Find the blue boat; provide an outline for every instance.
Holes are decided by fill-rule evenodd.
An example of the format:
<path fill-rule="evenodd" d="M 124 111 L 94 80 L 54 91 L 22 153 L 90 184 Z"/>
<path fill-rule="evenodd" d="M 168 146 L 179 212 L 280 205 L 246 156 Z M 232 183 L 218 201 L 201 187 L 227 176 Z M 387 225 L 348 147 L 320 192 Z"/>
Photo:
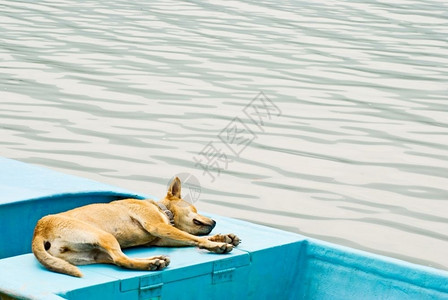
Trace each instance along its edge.
<path fill-rule="evenodd" d="M 22 163 L 0 157 L 0 184 L 2 195 L 0 202 L 0 218 L 2 226 L 0 237 L 0 299 L 213 299 L 426 299 L 448 299 L 448 272 L 328 243 L 300 235 L 221 216 L 206 214 L 218 221 L 214 233 L 236 233 L 244 242 L 228 254 L 220 255 L 193 248 L 136 248 L 125 250 L 126 254 L 133 257 L 144 257 L 160 254 L 170 255 L 171 265 L 162 271 L 152 272 L 125 270 L 112 265 L 94 265 L 80 266 L 84 278 L 76 278 L 48 271 L 40 265 L 31 252 L 31 240 L 34 227 L 38 219 L 45 215 L 92 203 L 105 202 L 126 198 L 146 198 L 151 196 L 135 193 L 116 187 Z"/>

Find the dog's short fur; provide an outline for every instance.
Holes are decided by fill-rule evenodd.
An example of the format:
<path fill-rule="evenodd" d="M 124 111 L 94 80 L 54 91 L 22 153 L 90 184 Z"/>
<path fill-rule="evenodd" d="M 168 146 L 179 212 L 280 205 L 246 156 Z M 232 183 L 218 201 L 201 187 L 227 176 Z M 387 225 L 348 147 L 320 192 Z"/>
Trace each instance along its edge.
<path fill-rule="evenodd" d="M 142 245 L 149 246 L 197 246 L 216 253 L 227 253 L 240 243 L 240 239 L 233 234 L 198 237 L 198 235 L 208 235 L 216 225 L 215 221 L 199 214 L 194 206 L 181 199 L 181 181 L 176 177 L 172 182 L 165 198 L 159 202 L 161 207 L 165 207 L 173 213 L 174 225 L 170 224 L 169 218 L 156 202 L 149 200 L 128 199 L 115 201 L 107 204 L 93 204 L 77 208 L 58 214 L 46 216 L 39 220 L 36 226 L 32 242 L 32 251 L 41 264 L 50 270 L 74 276 L 81 277 L 82 273 L 75 265 L 98 263 L 109 263 L 130 269 L 145 270 L 160 270 L 166 267 L 171 262 L 167 256 L 157 256 L 146 258 L 131 258 L 125 255 L 121 249 L 129 247 Z"/>

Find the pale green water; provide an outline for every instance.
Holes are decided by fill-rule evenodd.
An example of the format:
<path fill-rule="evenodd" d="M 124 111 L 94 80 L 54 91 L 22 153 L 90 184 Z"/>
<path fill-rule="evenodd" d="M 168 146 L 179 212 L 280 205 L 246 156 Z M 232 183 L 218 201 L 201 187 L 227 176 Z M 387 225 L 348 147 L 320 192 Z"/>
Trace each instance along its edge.
<path fill-rule="evenodd" d="M 180 171 L 194 174 L 201 182 L 202 194 L 197 206 L 202 210 L 244 219 L 423 264 L 448 269 L 448 6 L 447 1 L 295 1 L 286 3 L 274 1 L 213 1 L 205 2 L 149 1 L 62 1 L 35 2 L 0 1 L 0 155 L 42 165 L 138 191 L 163 196 L 169 178 Z M 261 114 L 264 126 L 256 127 L 243 110 L 261 90 L 275 105 L 269 118 Z M 224 155 L 219 162 L 220 174 L 213 170 L 214 181 L 195 163 L 209 142 Z M 241 130 L 232 147 L 238 157 L 221 141 L 235 128 Z M 230 123 L 237 116 L 242 123 Z"/>

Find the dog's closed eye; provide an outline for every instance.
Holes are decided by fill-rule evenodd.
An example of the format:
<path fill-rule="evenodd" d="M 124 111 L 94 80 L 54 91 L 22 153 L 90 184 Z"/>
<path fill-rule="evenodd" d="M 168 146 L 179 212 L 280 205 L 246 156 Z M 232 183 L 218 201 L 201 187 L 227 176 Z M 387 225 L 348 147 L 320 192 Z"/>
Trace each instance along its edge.
<path fill-rule="evenodd" d="M 193 223 L 196 225 L 200 226 L 205 225 L 204 223 L 196 219 L 193 219 Z"/>

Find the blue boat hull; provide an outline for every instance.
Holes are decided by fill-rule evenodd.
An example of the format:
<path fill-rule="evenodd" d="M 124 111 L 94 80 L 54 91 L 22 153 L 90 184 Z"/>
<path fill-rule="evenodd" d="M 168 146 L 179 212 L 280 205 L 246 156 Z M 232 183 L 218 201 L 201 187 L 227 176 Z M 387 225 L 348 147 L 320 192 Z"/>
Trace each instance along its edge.
<path fill-rule="evenodd" d="M 146 272 L 125 270 L 112 265 L 89 265 L 80 267 L 85 276 L 80 279 L 48 271 L 41 266 L 31 253 L 30 244 L 34 225 L 40 217 L 90 203 L 107 202 L 128 197 L 141 198 L 148 197 L 115 187 L 2 158 L 0 158 L 0 185 L 4 193 L 0 205 L 0 216 L 3 226 L 0 238 L 0 295 L 28 299 L 235 299 L 434 299 L 448 299 L 448 272 L 421 266 L 386 257 L 328 243 L 303 236 L 238 220 L 210 214 L 218 223 L 213 233 L 236 233 L 244 242 L 228 255 L 217 255 L 193 248 L 135 248 L 124 251 L 130 256 L 141 257 L 163 254 L 170 255 L 172 263 L 167 269 L 157 272 Z"/>

